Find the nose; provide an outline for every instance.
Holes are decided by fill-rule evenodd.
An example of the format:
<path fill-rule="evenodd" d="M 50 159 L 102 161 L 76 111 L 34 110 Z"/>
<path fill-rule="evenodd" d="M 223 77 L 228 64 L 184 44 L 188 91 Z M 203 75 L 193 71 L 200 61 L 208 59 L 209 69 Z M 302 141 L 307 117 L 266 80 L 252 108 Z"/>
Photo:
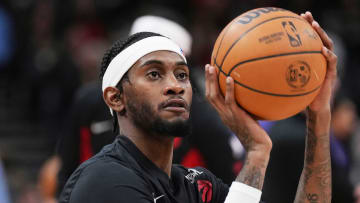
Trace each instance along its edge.
<path fill-rule="evenodd" d="M 166 85 L 164 89 L 164 95 L 183 95 L 185 91 L 185 90 L 181 83 L 174 77 L 170 77 L 167 81 Z"/>

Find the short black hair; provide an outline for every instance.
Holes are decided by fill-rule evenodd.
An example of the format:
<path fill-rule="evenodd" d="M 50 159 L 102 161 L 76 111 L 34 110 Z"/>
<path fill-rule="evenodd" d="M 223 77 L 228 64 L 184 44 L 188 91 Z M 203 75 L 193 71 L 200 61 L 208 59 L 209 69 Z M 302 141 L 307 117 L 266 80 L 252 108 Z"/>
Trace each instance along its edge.
<path fill-rule="evenodd" d="M 149 37 L 158 36 L 163 36 L 161 35 L 156 33 L 150 32 L 140 32 L 134 34 L 130 36 L 125 40 L 119 40 L 114 43 L 111 47 L 111 48 L 106 51 L 102 59 L 102 61 L 100 67 L 100 79 L 102 83 L 103 77 L 110 63 L 113 59 L 116 56 L 125 49 L 136 42 Z M 116 113 L 112 110 L 113 114 L 113 129 L 114 133 L 119 133 L 118 128 L 117 117 Z M 127 80 L 127 74 L 125 74 L 118 84 L 117 85 L 117 86 L 120 90 L 122 93 L 122 83 L 126 78 Z"/>

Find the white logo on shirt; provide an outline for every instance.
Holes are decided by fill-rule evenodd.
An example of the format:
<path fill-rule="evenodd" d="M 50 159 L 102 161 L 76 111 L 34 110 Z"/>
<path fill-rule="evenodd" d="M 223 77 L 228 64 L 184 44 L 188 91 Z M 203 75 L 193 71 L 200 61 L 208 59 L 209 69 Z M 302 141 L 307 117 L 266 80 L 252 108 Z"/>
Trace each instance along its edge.
<path fill-rule="evenodd" d="M 154 203 L 156 203 L 158 199 L 161 199 L 159 198 L 164 197 L 164 195 L 161 195 L 157 197 L 154 197 Z M 153 197 L 155 195 L 153 192 Z"/>
<path fill-rule="evenodd" d="M 189 174 L 184 177 L 187 179 L 192 183 L 196 182 L 195 181 L 195 177 L 203 173 L 203 172 L 198 171 L 194 169 L 188 169 Z"/>

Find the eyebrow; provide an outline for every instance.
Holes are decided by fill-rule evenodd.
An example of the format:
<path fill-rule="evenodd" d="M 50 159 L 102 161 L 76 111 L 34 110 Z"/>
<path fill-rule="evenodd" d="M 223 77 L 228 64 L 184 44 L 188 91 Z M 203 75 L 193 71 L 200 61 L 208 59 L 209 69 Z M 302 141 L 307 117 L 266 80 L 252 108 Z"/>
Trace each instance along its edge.
<path fill-rule="evenodd" d="M 177 61 L 175 65 L 178 66 L 180 66 L 185 65 L 183 66 L 188 66 L 186 62 L 182 61 L 179 61 L 178 63 Z"/>
<path fill-rule="evenodd" d="M 156 64 L 163 65 L 163 62 L 158 60 L 149 60 L 147 61 L 141 65 L 141 67 L 153 64 Z"/>
<path fill-rule="evenodd" d="M 161 61 L 157 60 L 149 60 L 145 62 L 139 67 L 142 67 L 153 64 L 163 65 L 165 64 Z M 183 61 L 179 61 L 174 64 L 177 66 L 181 66 L 185 65 L 183 66 L 188 66 L 187 63 L 186 63 Z"/>

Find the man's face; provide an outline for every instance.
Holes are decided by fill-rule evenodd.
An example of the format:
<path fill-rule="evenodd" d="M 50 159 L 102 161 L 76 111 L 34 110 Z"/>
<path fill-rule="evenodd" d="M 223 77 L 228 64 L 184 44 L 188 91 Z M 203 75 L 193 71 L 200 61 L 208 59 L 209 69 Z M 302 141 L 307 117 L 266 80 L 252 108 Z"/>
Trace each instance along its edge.
<path fill-rule="evenodd" d="M 187 65 L 179 55 L 173 52 L 167 51 L 157 51 L 140 58 L 128 72 L 129 82 L 123 83 L 124 92 L 126 107 L 126 112 L 135 125 L 150 133 L 161 134 L 171 136 L 184 136 L 190 133 L 190 128 L 189 119 L 192 94 L 192 89 L 189 77 L 189 70 Z"/>

